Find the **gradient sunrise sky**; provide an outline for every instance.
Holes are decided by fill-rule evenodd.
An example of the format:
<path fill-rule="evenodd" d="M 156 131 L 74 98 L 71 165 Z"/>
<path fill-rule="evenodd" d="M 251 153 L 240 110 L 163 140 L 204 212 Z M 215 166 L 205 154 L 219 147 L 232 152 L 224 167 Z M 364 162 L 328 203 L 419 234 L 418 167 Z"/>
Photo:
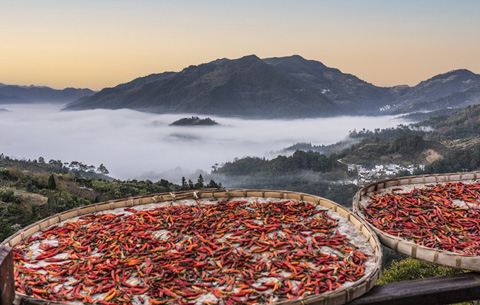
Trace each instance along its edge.
<path fill-rule="evenodd" d="M 195 65 L 221 58 L 237 58 L 251 54 L 264 58 L 298 54 L 308 59 L 317 60 L 379 86 L 388 86 L 404 84 L 412 85 L 438 74 L 463 67 L 480 74 L 480 0 L 410 0 L 396 1 L 374 0 L 254 0 L 231 1 L 195 0 L 164 1 L 160 0 L 91 0 L 75 1 L 55 0 L 4 1 L 0 6 L 0 83 L 26 85 L 44 85 L 56 88 L 73 87 L 86 87 L 97 90 L 129 81 L 140 76 L 167 71 L 178 71 L 189 65 Z"/>

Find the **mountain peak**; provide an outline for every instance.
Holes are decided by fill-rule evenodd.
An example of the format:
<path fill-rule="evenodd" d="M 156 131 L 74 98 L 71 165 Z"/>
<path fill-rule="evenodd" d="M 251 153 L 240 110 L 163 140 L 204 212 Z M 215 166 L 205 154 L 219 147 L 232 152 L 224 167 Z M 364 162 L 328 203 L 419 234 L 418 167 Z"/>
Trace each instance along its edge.
<path fill-rule="evenodd" d="M 421 82 L 420 84 L 425 84 L 430 82 L 441 81 L 448 81 L 452 80 L 461 81 L 466 81 L 470 79 L 479 79 L 480 81 L 480 75 L 474 73 L 469 70 L 465 69 L 457 69 L 441 74 L 437 75 L 431 78 Z"/>
<path fill-rule="evenodd" d="M 284 57 L 279 57 L 284 59 L 287 60 L 291 60 L 302 61 L 306 61 L 308 60 L 303 57 L 299 55 L 296 54 L 292 55 Z"/>
<path fill-rule="evenodd" d="M 250 64 L 261 61 L 261 59 L 257 56 L 253 54 L 252 55 L 248 55 L 240 58 L 238 59 L 233 60 L 233 62 L 236 62 L 244 64 Z"/>
<path fill-rule="evenodd" d="M 305 59 L 305 58 L 299 55 L 292 55 L 284 57 L 277 57 L 267 58 L 263 59 L 264 62 L 275 67 L 284 67 L 290 70 L 297 69 L 297 70 L 310 69 L 332 69 L 327 67 L 322 63 L 318 61 Z M 339 70 L 333 69 L 339 72 Z"/>
<path fill-rule="evenodd" d="M 471 71 L 467 69 L 455 69 L 457 70 L 453 70 L 446 73 L 447 74 L 464 75 L 477 75 Z"/>
<path fill-rule="evenodd" d="M 209 63 L 213 64 L 220 64 L 224 62 L 229 61 L 229 59 L 225 58 L 219 58 L 215 60 Z"/>
<path fill-rule="evenodd" d="M 253 54 L 249 54 L 251 55 L 247 55 L 240 58 L 237 60 L 252 59 L 260 60 L 260 59 L 257 55 Z"/>

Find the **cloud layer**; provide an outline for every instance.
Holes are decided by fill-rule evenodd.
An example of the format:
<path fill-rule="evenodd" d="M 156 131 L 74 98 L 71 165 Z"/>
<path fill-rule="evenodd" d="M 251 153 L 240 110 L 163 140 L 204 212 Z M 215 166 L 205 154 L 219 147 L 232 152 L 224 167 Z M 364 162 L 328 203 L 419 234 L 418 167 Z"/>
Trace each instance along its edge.
<path fill-rule="evenodd" d="M 346 137 L 349 130 L 383 128 L 395 126 L 403 122 L 390 116 L 376 117 L 345 117 L 293 120 L 248 120 L 233 118 L 210 117 L 218 122 L 221 126 L 183 127 L 167 126 L 177 119 L 190 115 L 160 115 L 127 110 L 95 110 L 72 112 L 60 112 L 57 105 L 7 105 L 8 112 L 0 112 L 0 152 L 17 158 L 36 159 L 41 156 L 47 160 L 58 159 L 67 162 L 74 160 L 97 166 L 102 162 L 109 169 L 112 176 L 119 179 L 153 179 L 165 178 L 178 183 L 182 176 L 197 170 L 209 171 L 215 163 L 219 164 L 246 156 L 275 156 L 275 152 L 298 142 L 310 142 L 316 145 L 334 143 Z"/>

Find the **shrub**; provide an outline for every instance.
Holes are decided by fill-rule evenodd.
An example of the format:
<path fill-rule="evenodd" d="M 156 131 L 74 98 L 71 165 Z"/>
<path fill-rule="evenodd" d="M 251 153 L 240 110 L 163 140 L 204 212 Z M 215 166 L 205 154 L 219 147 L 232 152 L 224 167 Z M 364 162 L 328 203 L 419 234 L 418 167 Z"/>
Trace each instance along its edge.
<path fill-rule="evenodd" d="M 405 281 L 440 276 L 452 275 L 456 274 L 465 273 L 465 271 L 436 265 L 422 261 L 410 258 L 399 261 L 393 261 L 390 267 L 384 270 L 379 281 L 378 280 L 377 285 L 385 284 L 389 283 Z"/>

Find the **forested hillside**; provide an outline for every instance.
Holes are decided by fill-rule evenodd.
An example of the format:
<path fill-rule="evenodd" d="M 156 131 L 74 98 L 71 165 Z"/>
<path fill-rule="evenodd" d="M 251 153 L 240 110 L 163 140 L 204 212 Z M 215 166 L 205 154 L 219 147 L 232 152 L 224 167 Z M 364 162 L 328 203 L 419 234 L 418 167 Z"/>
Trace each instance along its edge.
<path fill-rule="evenodd" d="M 339 155 L 345 163 L 359 164 L 372 167 L 378 164 L 387 164 L 391 163 L 402 164 L 425 164 L 427 156 L 427 151 L 432 149 L 443 152 L 444 148 L 441 143 L 433 141 L 427 141 L 420 135 L 410 133 L 406 133 L 389 141 L 377 136 L 366 137 L 359 143 L 342 151 Z"/>
<path fill-rule="evenodd" d="M 474 137 L 478 137 L 480 134 L 480 104 L 475 106 L 470 106 L 464 109 L 458 111 L 450 115 L 437 116 L 418 123 L 419 125 L 432 127 L 434 130 L 428 134 L 428 137 L 432 139 L 442 140 L 449 139 L 461 139 Z"/>
<path fill-rule="evenodd" d="M 269 160 L 263 158 L 249 157 L 238 159 L 233 162 L 228 162 L 212 172 L 212 177 L 233 187 L 288 190 L 308 193 L 318 195 L 335 201 L 346 206 L 351 206 L 351 199 L 357 190 L 357 186 L 347 182 L 343 182 L 344 179 L 357 174 L 349 171 L 346 165 L 338 161 L 338 156 L 334 154 L 327 156 L 317 152 L 307 151 L 296 151 L 292 156 L 282 156 Z M 337 183 L 331 183 L 337 181 Z"/>

